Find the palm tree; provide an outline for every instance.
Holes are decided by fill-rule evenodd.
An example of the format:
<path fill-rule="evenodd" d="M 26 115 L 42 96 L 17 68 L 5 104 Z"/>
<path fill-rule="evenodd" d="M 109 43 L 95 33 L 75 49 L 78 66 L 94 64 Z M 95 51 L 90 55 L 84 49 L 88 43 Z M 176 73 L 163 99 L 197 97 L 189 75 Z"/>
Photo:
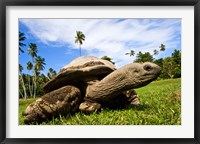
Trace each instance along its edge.
<path fill-rule="evenodd" d="M 80 57 L 81 55 L 81 44 L 82 46 L 84 39 L 85 41 L 85 35 L 80 31 L 76 31 L 75 42 L 76 43 L 79 45 L 80 51 Z"/>
<path fill-rule="evenodd" d="M 32 57 L 32 62 L 34 62 L 34 57 L 38 57 L 37 56 L 38 49 L 36 44 L 32 43 L 30 43 L 29 46 L 28 50 L 28 54 Z M 36 91 L 36 76 L 37 78 L 35 68 L 33 71 L 34 75 L 33 79 L 34 87 L 34 99 L 35 97 L 36 92 L 35 94 Z"/>
<path fill-rule="evenodd" d="M 42 83 L 45 83 L 50 80 L 48 78 L 45 74 L 41 74 L 40 76 Z"/>
<path fill-rule="evenodd" d="M 22 42 L 23 41 L 27 38 L 23 35 L 25 34 L 21 32 L 19 32 L 19 55 L 21 51 L 23 54 L 24 52 L 21 47 L 23 47 L 27 45 Z"/>
<path fill-rule="evenodd" d="M 45 60 L 46 59 L 39 57 L 41 56 L 37 56 L 35 59 L 35 69 L 38 71 L 40 71 L 44 69 L 45 68 L 44 65 L 46 65 Z"/>
<path fill-rule="evenodd" d="M 159 46 L 160 50 L 161 51 L 165 51 L 165 46 L 166 45 L 162 44 Z"/>
<path fill-rule="evenodd" d="M 37 56 L 38 49 L 36 44 L 32 43 L 30 43 L 29 46 L 28 50 L 28 54 L 32 57 L 32 61 L 34 57 L 38 57 Z"/>
<path fill-rule="evenodd" d="M 32 76 L 28 75 L 29 89 L 30 96 L 32 97 L 32 91 L 30 83 L 30 77 Z M 28 71 L 32 70 L 33 66 L 33 64 L 29 61 L 27 64 L 27 70 L 30 70 Z"/>
<path fill-rule="evenodd" d="M 107 56 L 103 56 L 102 58 L 101 56 L 101 59 L 109 61 L 114 64 L 116 63 L 111 60 L 113 59 Z"/>
<path fill-rule="evenodd" d="M 21 79 L 21 75 L 23 68 L 21 64 L 19 64 L 19 93 L 22 97 L 23 99 L 24 96 L 20 90 L 20 85 Z M 23 86 L 21 87 L 23 88 Z M 23 90 L 24 90 L 25 89 L 23 89 Z"/>
<path fill-rule="evenodd" d="M 21 74 L 23 70 L 23 67 L 20 63 L 19 66 L 19 70 L 20 74 Z"/>
<path fill-rule="evenodd" d="M 19 64 L 19 71 L 20 77 L 19 77 L 21 81 L 23 90 L 24 92 L 24 97 L 26 100 L 27 96 L 26 89 L 24 82 L 24 80 L 22 74 L 23 68 L 21 64 Z"/>
<path fill-rule="evenodd" d="M 159 51 L 158 53 L 158 50 L 155 49 L 153 52 L 154 54 L 152 55 L 158 55 Z"/>
<path fill-rule="evenodd" d="M 135 54 L 135 53 L 132 49 L 129 53 L 125 53 L 125 55 L 127 55 L 134 56 Z"/>
<path fill-rule="evenodd" d="M 51 68 L 50 67 L 48 74 L 47 75 L 50 80 L 53 76 L 57 75 L 56 74 L 56 71 Z"/>
<path fill-rule="evenodd" d="M 37 75 L 39 75 L 39 71 L 43 70 L 45 68 L 44 65 L 46 65 L 45 60 L 46 59 L 39 57 L 41 56 L 37 56 L 34 61 L 35 63 L 34 67 L 35 77 L 35 81 L 34 96 L 35 99 L 37 87 L 36 80 L 37 82 Z"/>
<path fill-rule="evenodd" d="M 29 61 L 27 64 L 27 70 L 30 70 L 28 71 L 32 70 L 33 66 L 33 64 Z"/>

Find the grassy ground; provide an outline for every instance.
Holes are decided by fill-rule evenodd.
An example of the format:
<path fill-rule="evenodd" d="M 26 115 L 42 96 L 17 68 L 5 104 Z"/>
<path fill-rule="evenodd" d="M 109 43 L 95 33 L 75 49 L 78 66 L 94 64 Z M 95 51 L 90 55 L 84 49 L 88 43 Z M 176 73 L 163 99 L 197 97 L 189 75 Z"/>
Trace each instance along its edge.
<path fill-rule="evenodd" d="M 133 108 L 129 107 L 125 108 L 126 109 L 114 110 L 105 109 L 98 113 L 93 113 L 89 115 L 84 114 L 80 112 L 72 116 L 61 116 L 52 120 L 47 122 L 43 122 L 42 125 L 180 125 L 181 123 L 181 79 L 170 79 L 164 80 L 155 81 L 144 87 L 137 89 L 136 90 L 141 100 L 141 106 Z M 30 99 L 28 100 L 20 100 L 19 105 L 19 124 L 23 126 L 23 119 L 22 112 L 29 104 L 36 100 L 34 99 Z"/>

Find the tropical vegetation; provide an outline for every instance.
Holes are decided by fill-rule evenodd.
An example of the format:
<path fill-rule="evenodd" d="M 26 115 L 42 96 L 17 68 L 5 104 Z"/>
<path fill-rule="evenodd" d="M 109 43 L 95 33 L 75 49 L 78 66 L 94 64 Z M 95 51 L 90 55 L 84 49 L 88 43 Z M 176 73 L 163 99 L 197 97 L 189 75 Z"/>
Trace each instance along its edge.
<path fill-rule="evenodd" d="M 43 87 L 44 84 L 53 77 L 56 73 L 56 71 L 51 68 L 49 70 L 48 74 L 46 75 L 40 72 L 43 71 L 45 69 L 45 65 L 46 65 L 45 59 L 38 55 L 39 47 L 38 49 L 37 44 L 33 43 L 29 43 L 27 50 L 28 55 L 31 57 L 32 61 L 28 61 L 26 65 L 26 69 L 28 70 L 28 74 L 23 73 L 24 68 L 20 63 L 19 66 L 19 98 L 25 98 L 23 99 L 31 98 L 35 98 L 44 94 Z M 25 53 L 24 49 L 23 51 L 22 48 L 23 47 L 27 46 L 26 45 L 24 42 L 26 38 L 24 33 L 23 32 L 19 32 L 19 54 L 21 53 Z"/>

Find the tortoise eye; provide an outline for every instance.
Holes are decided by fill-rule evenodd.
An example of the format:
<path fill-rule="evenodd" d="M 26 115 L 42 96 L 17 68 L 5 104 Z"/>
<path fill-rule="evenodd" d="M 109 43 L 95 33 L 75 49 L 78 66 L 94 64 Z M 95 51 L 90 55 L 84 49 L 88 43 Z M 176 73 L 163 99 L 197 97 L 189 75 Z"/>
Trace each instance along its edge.
<path fill-rule="evenodd" d="M 148 71 L 152 70 L 152 67 L 149 65 L 145 65 L 144 68 L 144 70 Z"/>

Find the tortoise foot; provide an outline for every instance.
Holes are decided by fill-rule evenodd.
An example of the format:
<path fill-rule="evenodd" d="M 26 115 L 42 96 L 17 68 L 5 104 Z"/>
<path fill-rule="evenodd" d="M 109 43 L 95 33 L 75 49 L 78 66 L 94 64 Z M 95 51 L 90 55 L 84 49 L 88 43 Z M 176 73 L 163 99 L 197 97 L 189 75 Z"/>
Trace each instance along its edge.
<path fill-rule="evenodd" d="M 127 92 L 126 90 L 126 95 L 129 100 L 130 105 L 133 106 L 139 106 L 140 104 L 140 99 L 135 90 L 128 90 Z"/>
<path fill-rule="evenodd" d="M 79 107 L 80 110 L 85 113 L 91 113 L 97 111 L 99 111 L 101 108 L 101 104 L 100 104 L 96 102 L 93 102 L 85 101 L 81 103 Z"/>
<path fill-rule="evenodd" d="M 134 97 L 134 98 L 130 103 L 131 106 L 140 106 L 140 98 L 137 96 Z"/>

